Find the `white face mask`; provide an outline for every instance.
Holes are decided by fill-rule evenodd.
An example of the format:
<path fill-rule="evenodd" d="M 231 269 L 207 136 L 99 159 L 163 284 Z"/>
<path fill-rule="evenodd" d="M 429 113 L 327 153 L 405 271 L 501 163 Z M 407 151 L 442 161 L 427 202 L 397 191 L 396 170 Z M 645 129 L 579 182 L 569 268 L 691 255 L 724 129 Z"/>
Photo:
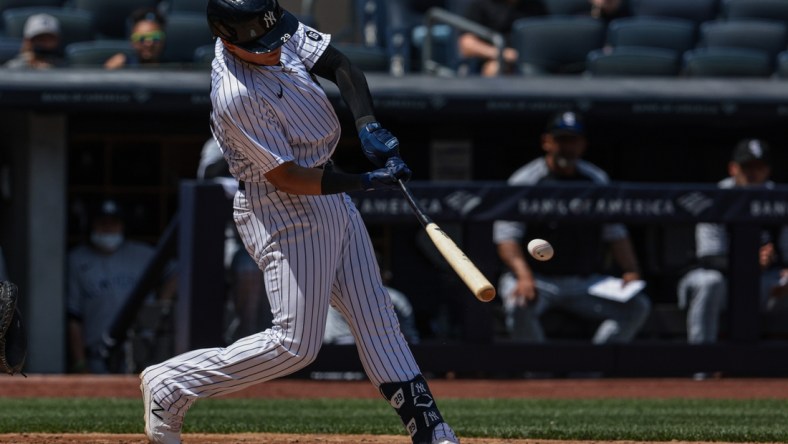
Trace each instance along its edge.
<path fill-rule="evenodd" d="M 119 248 L 124 241 L 124 236 L 120 233 L 100 233 L 92 232 L 90 238 L 91 242 L 98 248 L 104 251 L 113 252 Z"/>

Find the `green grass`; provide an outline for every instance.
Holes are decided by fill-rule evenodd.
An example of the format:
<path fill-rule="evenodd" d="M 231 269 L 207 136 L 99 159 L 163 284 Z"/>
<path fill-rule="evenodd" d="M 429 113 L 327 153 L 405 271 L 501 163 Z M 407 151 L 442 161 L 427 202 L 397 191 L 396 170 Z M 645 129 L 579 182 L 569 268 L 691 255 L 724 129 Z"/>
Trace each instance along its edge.
<path fill-rule="evenodd" d="M 539 400 L 527 399 L 507 400 L 495 399 L 475 400 L 443 399 L 439 403 L 445 417 L 461 436 L 480 437 L 603 440 L 671 440 L 749 442 L 788 442 L 788 402 L 780 400 Z M 405 434 L 392 409 L 382 400 L 247 400 L 213 399 L 198 402 L 188 413 L 184 432 L 217 433 L 265 432 L 291 433 Z M 94 399 L 0 398 L 0 433 L 29 432 L 54 433 L 140 433 L 142 429 L 142 408 L 140 399 Z"/>

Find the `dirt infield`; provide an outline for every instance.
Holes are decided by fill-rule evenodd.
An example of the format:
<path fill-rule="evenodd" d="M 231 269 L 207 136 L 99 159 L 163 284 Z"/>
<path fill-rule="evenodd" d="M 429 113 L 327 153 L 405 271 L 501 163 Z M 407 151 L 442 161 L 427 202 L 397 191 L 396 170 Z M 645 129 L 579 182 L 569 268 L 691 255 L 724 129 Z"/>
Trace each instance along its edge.
<path fill-rule="evenodd" d="M 563 398 L 567 399 L 600 398 L 679 398 L 752 399 L 788 399 L 788 381 L 781 379 L 716 379 L 701 381 L 686 379 L 547 379 L 543 380 L 431 380 L 430 385 L 437 398 Z M 67 376 L 31 375 L 27 378 L 0 377 L 0 394 L 5 397 L 139 397 L 138 379 L 134 376 Z M 227 396 L 238 398 L 296 399 L 349 397 L 360 398 L 381 398 L 373 386 L 367 381 L 323 381 L 284 379 L 257 385 L 247 390 Z M 326 435 L 243 434 L 233 435 L 209 435 L 191 434 L 185 436 L 185 444 L 241 443 L 246 444 L 299 444 L 322 443 L 406 444 L 408 440 L 403 436 L 357 435 L 348 436 Z M 142 444 L 146 442 L 142 435 L 92 434 L 47 435 L 41 434 L 0 434 L 0 442 L 16 444 L 110 444 Z M 466 444 L 576 444 L 569 441 L 492 439 L 487 438 L 466 438 L 461 441 Z M 608 444 L 597 441 L 583 441 L 582 444 Z M 629 441 L 616 441 L 615 444 L 633 444 Z M 669 444 L 684 444 L 672 440 Z"/>

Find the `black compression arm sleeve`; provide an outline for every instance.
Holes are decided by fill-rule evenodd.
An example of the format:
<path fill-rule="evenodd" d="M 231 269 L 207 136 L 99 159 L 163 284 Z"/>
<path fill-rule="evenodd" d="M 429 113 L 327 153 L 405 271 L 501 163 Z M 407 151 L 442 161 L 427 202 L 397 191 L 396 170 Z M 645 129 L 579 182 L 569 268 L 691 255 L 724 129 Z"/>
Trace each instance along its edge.
<path fill-rule="evenodd" d="M 328 170 L 324 170 L 321 180 L 321 194 L 325 195 L 334 194 L 352 191 L 364 190 L 363 180 L 362 179 L 363 175 L 359 174 L 354 174 L 342 173 Z"/>
<path fill-rule="evenodd" d="M 365 124 L 375 120 L 371 94 L 364 74 L 361 70 L 353 65 L 347 57 L 333 46 L 329 45 L 310 71 L 316 75 L 322 77 L 334 83 L 338 86 L 341 96 L 348 106 L 355 120 L 357 130 L 364 126 Z"/>

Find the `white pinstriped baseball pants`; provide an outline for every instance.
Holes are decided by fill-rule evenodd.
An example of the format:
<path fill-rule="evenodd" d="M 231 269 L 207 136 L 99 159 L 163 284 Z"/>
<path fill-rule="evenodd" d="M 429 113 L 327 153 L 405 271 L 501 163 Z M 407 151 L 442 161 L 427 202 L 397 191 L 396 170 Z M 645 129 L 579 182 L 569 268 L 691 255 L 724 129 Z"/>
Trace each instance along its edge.
<path fill-rule="evenodd" d="M 270 185 L 245 183 L 246 190 L 237 192 L 234 202 L 234 218 L 246 249 L 264 272 L 266 288 L 273 315 L 273 327 L 241 339 L 226 347 L 193 350 L 146 369 L 143 377 L 151 385 L 153 398 L 173 414 L 182 414 L 197 398 L 219 396 L 298 371 L 315 359 L 322 343 L 329 303 L 333 304 L 349 321 L 366 374 L 376 387 L 385 382 L 407 381 L 421 373 L 400 330 L 395 311 L 381 280 L 379 269 L 368 233 L 359 213 L 347 195 L 311 196 L 290 195 L 273 190 Z"/>

